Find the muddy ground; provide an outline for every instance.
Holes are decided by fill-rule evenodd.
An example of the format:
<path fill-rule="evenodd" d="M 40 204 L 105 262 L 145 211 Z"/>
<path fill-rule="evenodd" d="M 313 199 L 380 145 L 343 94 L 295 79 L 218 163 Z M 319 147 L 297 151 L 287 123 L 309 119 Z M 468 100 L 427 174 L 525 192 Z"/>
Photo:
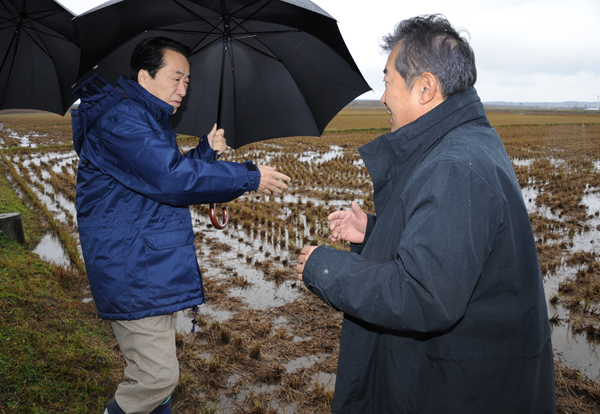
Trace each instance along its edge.
<path fill-rule="evenodd" d="M 207 206 L 192 206 L 199 260 L 204 276 L 208 302 L 199 309 L 197 331 L 190 335 L 192 314 L 181 314 L 178 344 L 182 375 L 175 402 L 181 413 L 321 413 L 330 412 L 342 316 L 326 307 L 295 280 L 294 270 L 297 253 L 306 244 L 327 244 L 345 250 L 347 245 L 328 241 L 327 215 L 355 200 L 367 211 L 373 211 L 370 180 L 356 148 L 381 134 L 384 130 L 335 130 L 327 131 L 322 138 L 294 138 L 273 140 L 247 146 L 226 156 L 231 161 L 247 160 L 273 165 L 294 179 L 289 191 L 283 198 L 251 194 L 229 203 L 231 221 L 227 229 L 220 232 L 209 224 Z M 600 118 L 586 124 L 566 118 L 559 123 L 523 125 L 509 121 L 496 127 L 514 163 L 535 232 L 553 329 L 588 349 L 589 354 L 571 359 L 568 349 L 555 349 L 558 412 L 571 413 L 600 412 L 600 397 L 596 345 L 600 335 L 600 263 L 596 246 L 600 224 Z M 13 126 L 6 120 L 0 139 L 4 157 L 60 222 L 76 238 L 74 195 L 77 158 L 70 144 L 70 127 L 64 124 L 52 125 L 30 121 Z M 350 117 L 353 124 L 378 128 L 379 116 L 369 112 L 367 122 Z M 179 137 L 182 152 L 195 145 L 195 139 Z"/>

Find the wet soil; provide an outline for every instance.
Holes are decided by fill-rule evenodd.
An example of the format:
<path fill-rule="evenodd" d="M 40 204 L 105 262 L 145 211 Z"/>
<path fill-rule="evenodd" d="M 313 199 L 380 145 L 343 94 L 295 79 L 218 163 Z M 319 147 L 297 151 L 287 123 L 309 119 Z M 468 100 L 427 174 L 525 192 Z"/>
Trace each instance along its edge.
<path fill-rule="evenodd" d="M 327 307 L 295 280 L 294 268 L 297 254 L 304 245 L 317 243 L 347 250 L 345 243 L 330 243 L 326 218 L 331 211 L 347 207 L 353 199 L 367 211 L 373 212 L 370 179 L 356 149 L 379 135 L 382 131 L 336 130 L 325 134 L 322 138 L 295 138 L 272 140 L 229 152 L 225 159 L 236 161 L 246 160 L 273 165 L 293 178 L 289 192 L 282 197 L 249 194 L 229 204 L 231 220 L 225 231 L 216 230 L 208 221 L 208 206 L 192 206 L 192 211 L 199 262 L 203 272 L 208 301 L 198 309 L 196 333 L 190 335 L 192 314 L 182 312 L 179 319 L 178 349 L 182 373 L 176 404 L 181 412 L 260 413 L 330 413 L 342 316 Z M 600 265 L 598 249 L 600 225 L 600 122 L 585 124 L 500 126 L 496 127 L 513 161 L 535 233 L 553 330 L 559 412 L 600 412 L 600 364 L 597 351 L 600 322 Z M 70 145 L 70 129 L 62 127 L 52 129 L 34 128 L 27 147 L 16 137 L 8 144 L 5 131 L 15 130 L 7 122 L 0 138 L 7 149 L 5 154 L 16 170 L 61 223 L 76 237 L 74 194 L 77 157 Z M 179 137 L 182 153 L 196 144 L 195 138 Z"/>

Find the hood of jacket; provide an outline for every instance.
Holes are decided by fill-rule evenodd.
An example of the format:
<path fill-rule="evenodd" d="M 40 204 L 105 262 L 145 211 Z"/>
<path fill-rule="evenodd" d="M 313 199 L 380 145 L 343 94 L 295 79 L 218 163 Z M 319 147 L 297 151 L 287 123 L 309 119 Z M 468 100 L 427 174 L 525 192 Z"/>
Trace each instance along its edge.
<path fill-rule="evenodd" d="M 81 102 L 77 110 L 73 110 L 73 143 L 76 151 L 79 156 L 88 132 L 98 119 L 114 106 L 124 99 L 129 98 L 141 105 L 158 120 L 164 131 L 170 131 L 173 107 L 150 93 L 136 82 L 128 79 L 123 76 L 118 80 L 116 88 L 98 75 L 94 75 L 74 90 L 73 94 L 79 96 Z"/>
<path fill-rule="evenodd" d="M 466 92 L 453 95 L 432 110 L 411 123 L 395 131 L 382 135 L 369 143 L 359 148 L 359 152 L 371 176 L 374 186 L 374 202 L 377 213 L 388 203 L 393 190 L 399 185 L 403 188 L 410 177 L 410 171 L 415 169 L 433 148 L 435 148 L 447 133 L 465 123 L 477 120 L 489 127 L 489 123 L 485 114 L 485 110 L 475 89 L 471 86 Z"/>

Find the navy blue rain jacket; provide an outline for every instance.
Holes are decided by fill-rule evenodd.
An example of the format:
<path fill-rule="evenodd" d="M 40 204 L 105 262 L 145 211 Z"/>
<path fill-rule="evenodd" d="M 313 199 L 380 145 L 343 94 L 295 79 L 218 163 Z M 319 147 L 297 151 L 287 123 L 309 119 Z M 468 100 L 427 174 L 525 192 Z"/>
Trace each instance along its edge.
<path fill-rule="evenodd" d="M 344 317 L 333 409 L 334 413 L 387 413 L 462 414 L 555 413 L 554 378 L 550 329 L 536 246 L 528 215 L 511 162 L 498 135 L 490 125 L 476 91 L 472 89 L 453 96 L 417 120 L 362 147 L 360 153 L 373 180 L 376 215 L 370 215 L 365 240 L 348 252 L 326 247 L 318 247 L 307 260 L 303 275 L 306 286 L 335 309 L 345 312 Z"/>
<path fill-rule="evenodd" d="M 207 137 L 201 138 L 197 147 L 182 156 L 176 142 L 176 135 L 171 129 L 172 107 L 148 92 L 136 82 L 121 77 L 115 88 L 96 77 L 80 87 L 81 104 L 72 117 L 74 146 L 80 158 L 77 176 L 76 205 L 80 240 L 92 294 L 100 317 L 113 320 L 130 320 L 170 313 L 204 303 L 203 285 L 196 255 L 189 205 L 231 201 L 245 192 L 257 190 L 260 180 L 260 173 L 238 163 L 215 161 L 215 152 L 210 148 Z"/>

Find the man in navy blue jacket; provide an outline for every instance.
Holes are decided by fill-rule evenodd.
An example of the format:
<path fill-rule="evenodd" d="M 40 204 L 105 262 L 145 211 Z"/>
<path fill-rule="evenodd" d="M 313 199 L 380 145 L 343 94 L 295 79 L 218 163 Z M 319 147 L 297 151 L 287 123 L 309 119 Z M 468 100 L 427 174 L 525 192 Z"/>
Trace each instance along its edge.
<path fill-rule="evenodd" d="M 307 288 L 337 310 L 344 312 L 333 412 L 391 414 L 490 413 L 555 413 L 553 361 L 549 322 L 535 241 L 517 178 L 501 140 L 486 118 L 485 110 L 473 86 L 477 76 L 472 48 L 442 15 L 421 16 L 400 22 L 393 33 L 386 37 L 384 49 L 390 53 L 384 72 L 385 90 L 381 100 L 390 114 L 391 131 L 358 149 L 373 180 L 376 215 L 367 215 L 353 202 L 351 211 L 338 211 L 329 216 L 332 239 L 351 241 L 352 253 L 327 247 L 304 247 L 299 258 L 298 271 Z"/>
<path fill-rule="evenodd" d="M 77 92 L 81 98 L 79 110 L 73 116 L 73 141 L 79 157 L 76 202 L 80 240 L 90 285 L 99 317 L 110 320 L 127 364 L 124 381 L 118 387 L 114 398 L 108 403 L 107 414 L 159 414 L 170 413 L 170 397 L 178 382 L 179 370 L 175 346 L 176 312 L 204 303 L 203 285 L 196 255 L 189 205 L 231 201 L 246 192 L 258 190 L 266 194 L 283 192 L 290 178 L 267 166 L 215 161 L 215 152 L 220 153 L 226 148 L 223 130 L 214 129 L 201 139 L 197 147 L 181 156 L 171 124 L 171 119 L 185 97 L 190 74 L 186 47 L 167 38 L 153 38 L 140 42 L 133 53 L 131 61 L 132 80 L 122 77 L 114 88 L 97 77 L 83 84 Z"/>

